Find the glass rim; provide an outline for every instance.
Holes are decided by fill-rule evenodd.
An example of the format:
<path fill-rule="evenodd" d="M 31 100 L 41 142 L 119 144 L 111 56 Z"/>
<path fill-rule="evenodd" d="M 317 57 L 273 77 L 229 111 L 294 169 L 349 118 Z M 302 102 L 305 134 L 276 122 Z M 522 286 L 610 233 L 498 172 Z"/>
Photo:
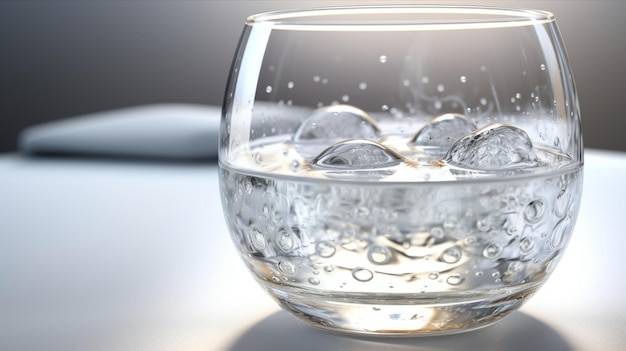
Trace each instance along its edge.
<path fill-rule="evenodd" d="M 253 26 L 261 25 L 270 26 L 274 29 L 293 30 L 348 31 L 413 30 L 449 30 L 532 26 L 551 22 L 555 20 L 553 12 L 535 9 L 491 6 L 459 5 L 435 5 L 405 4 L 403 5 L 369 5 L 337 6 L 282 10 L 260 13 L 249 16 L 246 20 L 246 25 Z"/>

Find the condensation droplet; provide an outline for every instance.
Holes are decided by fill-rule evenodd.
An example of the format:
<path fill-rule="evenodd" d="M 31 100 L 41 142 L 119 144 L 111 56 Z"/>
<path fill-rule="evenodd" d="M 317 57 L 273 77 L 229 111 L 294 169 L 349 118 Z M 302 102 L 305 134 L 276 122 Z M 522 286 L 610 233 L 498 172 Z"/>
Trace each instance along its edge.
<path fill-rule="evenodd" d="M 334 255 L 336 251 L 336 249 L 334 245 L 326 241 L 321 241 L 323 242 L 319 242 L 316 246 L 316 251 L 318 255 L 324 258 L 328 258 Z"/>
<path fill-rule="evenodd" d="M 410 80 L 408 79 L 404 79 L 402 83 L 404 87 L 405 86 L 406 87 L 410 85 Z"/>
<path fill-rule="evenodd" d="M 440 257 L 440 260 L 446 263 L 451 264 L 456 263 L 461 260 L 462 254 L 461 250 L 457 247 L 453 247 L 444 251 Z"/>
<path fill-rule="evenodd" d="M 289 81 L 287 84 L 287 88 L 289 89 L 293 89 L 294 85 L 294 82 L 293 81 Z"/>
<path fill-rule="evenodd" d="M 424 75 L 421 79 L 421 82 L 425 84 L 429 83 L 429 77 L 425 76 Z"/>
<path fill-rule="evenodd" d="M 437 91 L 440 92 L 440 93 L 445 91 L 445 86 L 442 84 L 438 84 L 436 88 Z"/>
<path fill-rule="evenodd" d="M 278 283 L 280 282 L 280 278 L 275 276 L 271 276 L 273 277 L 271 278 L 273 282 Z"/>
<path fill-rule="evenodd" d="M 313 81 L 316 82 L 320 82 L 321 78 L 321 77 L 316 75 L 316 76 L 313 77 Z"/>
<path fill-rule="evenodd" d="M 502 248 L 496 244 L 495 243 L 491 243 L 486 246 L 483 251 L 483 256 L 489 259 L 493 259 L 497 258 L 500 254 L 502 250 Z"/>
<path fill-rule="evenodd" d="M 323 78 L 321 81 L 322 84 L 327 84 L 328 83 L 328 79 L 327 78 Z"/>
<path fill-rule="evenodd" d="M 475 271 L 475 276 L 480 277 L 481 277 L 485 274 L 484 273 L 483 271 L 477 271 L 476 273 Z"/>
<path fill-rule="evenodd" d="M 487 104 L 487 99 L 485 98 L 481 98 L 480 100 L 480 104 L 484 106 Z"/>
<path fill-rule="evenodd" d="M 442 102 L 438 100 L 434 102 L 434 105 L 435 109 L 440 110 L 442 107 Z"/>
<path fill-rule="evenodd" d="M 357 280 L 357 281 L 364 282 L 370 281 L 373 277 L 373 273 L 369 270 L 364 268 L 357 267 L 352 270 L 352 274 L 353 278 Z"/>
<path fill-rule="evenodd" d="M 268 86 L 270 85 L 266 86 L 265 91 L 265 92 L 269 94 L 270 93 L 271 93 L 273 89 L 272 86 Z"/>
<path fill-rule="evenodd" d="M 295 265 L 289 261 L 280 261 L 278 264 L 278 269 L 284 274 L 288 276 L 291 276 L 295 274 L 297 270 Z"/>
<path fill-rule="evenodd" d="M 312 277 L 308 279 L 308 282 L 312 285 L 319 285 L 320 283 L 319 279 Z"/>
<path fill-rule="evenodd" d="M 428 274 L 428 278 L 432 280 L 435 280 L 439 278 L 439 274 L 435 272 L 433 272 Z"/>
<path fill-rule="evenodd" d="M 382 63 L 386 63 L 388 58 L 386 55 L 380 55 L 379 58 L 379 62 Z"/>
<path fill-rule="evenodd" d="M 350 98 L 348 95 L 343 95 L 341 99 L 343 102 L 348 102 Z"/>
<path fill-rule="evenodd" d="M 329 272 L 329 273 L 333 271 L 334 269 L 334 267 L 329 265 L 330 266 L 325 266 L 324 269 L 324 271 Z"/>
<path fill-rule="evenodd" d="M 390 251 L 387 247 L 379 245 L 373 245 L 368 249 L 367 256 L 372 263 L 380 265 L 385 264 L 389 261 L 392 255 Z"/>
<path fill-rule="evenodd" d="M 360 84 L 359 82 L 358 88 L 361 90 L 366 90 L 367 88 L 367 83 L 365 82 L 361 82 Z"/>
<path fill-rule="evenodd" d="M 447 283 L 454 286 L 459 285 L 465 280 L 464 276 L 460 274 L 451 274 L 446 280 Z"/>

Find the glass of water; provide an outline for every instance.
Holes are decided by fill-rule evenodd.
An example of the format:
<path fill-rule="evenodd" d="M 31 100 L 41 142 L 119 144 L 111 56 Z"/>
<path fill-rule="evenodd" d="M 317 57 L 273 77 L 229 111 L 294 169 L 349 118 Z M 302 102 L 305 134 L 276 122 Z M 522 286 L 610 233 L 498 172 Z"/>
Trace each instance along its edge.
<path fill-rule="evenodd" d="M 266 13 L 248 17 L 233 63 L 223 107 L 219 155 L 222 204 L 232 240 L 255 279 L 284 309 L 312 325 L 341 332 L 388 335 L 426 335 L 454 333 L 489 325 L 519 308 L 549 277 L 562 255 L 572 233 L 581 198 L 583 150 L 579 110 L 572 76 L 553 14 L 543 11 L 488 7 L 394 6 L 340 7 Z"/>

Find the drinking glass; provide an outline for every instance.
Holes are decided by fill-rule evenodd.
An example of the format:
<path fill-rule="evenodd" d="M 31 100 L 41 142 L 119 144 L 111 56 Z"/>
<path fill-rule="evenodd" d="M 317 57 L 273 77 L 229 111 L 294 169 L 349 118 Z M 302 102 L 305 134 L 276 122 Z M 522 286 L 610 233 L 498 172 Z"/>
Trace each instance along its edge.
<path fill-rule="evenodd" d="M 575 223 L 581 197 L 583 149 L 579 110 L 572 76 L 554 16 L 546 11 L 489 7 L 392 5 L 388 6 L 336 7 L 265 13 L 248 17 L 233 63 L 224 100 L 219 155 L 221 197 L 226 220 L 234 245 L 255 279 L 285 310 L 314 326 L 347 333 L 391 335 L 426 335 L 454 333 L 486 326 L 517 310 L 550 276 L 566 248 Z"/>

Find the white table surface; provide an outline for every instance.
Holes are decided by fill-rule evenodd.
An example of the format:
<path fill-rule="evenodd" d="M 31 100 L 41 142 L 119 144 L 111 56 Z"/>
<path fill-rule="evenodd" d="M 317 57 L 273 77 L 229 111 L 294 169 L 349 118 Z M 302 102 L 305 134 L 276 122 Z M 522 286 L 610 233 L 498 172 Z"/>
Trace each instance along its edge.
<path fill-rule="evenodd" d="M 468 333 L 442 337 L 416 338 L 356 338 L 333 334 L 309 327 L 282 311 L 251 278 L 230 241 L 220 206 L 216 164 L 147 163 L 123 161 L 24 157 L 16 154 L 0 155 L 0 350 L 227 350 L 238 351 L 323 350 L 623 350 L 626 346 L 626 196 L 626 153 L 587 150 L 583 202 L 572 240 L 564 257 L 549 281 L 522 309 L 491 327 Z"/>

